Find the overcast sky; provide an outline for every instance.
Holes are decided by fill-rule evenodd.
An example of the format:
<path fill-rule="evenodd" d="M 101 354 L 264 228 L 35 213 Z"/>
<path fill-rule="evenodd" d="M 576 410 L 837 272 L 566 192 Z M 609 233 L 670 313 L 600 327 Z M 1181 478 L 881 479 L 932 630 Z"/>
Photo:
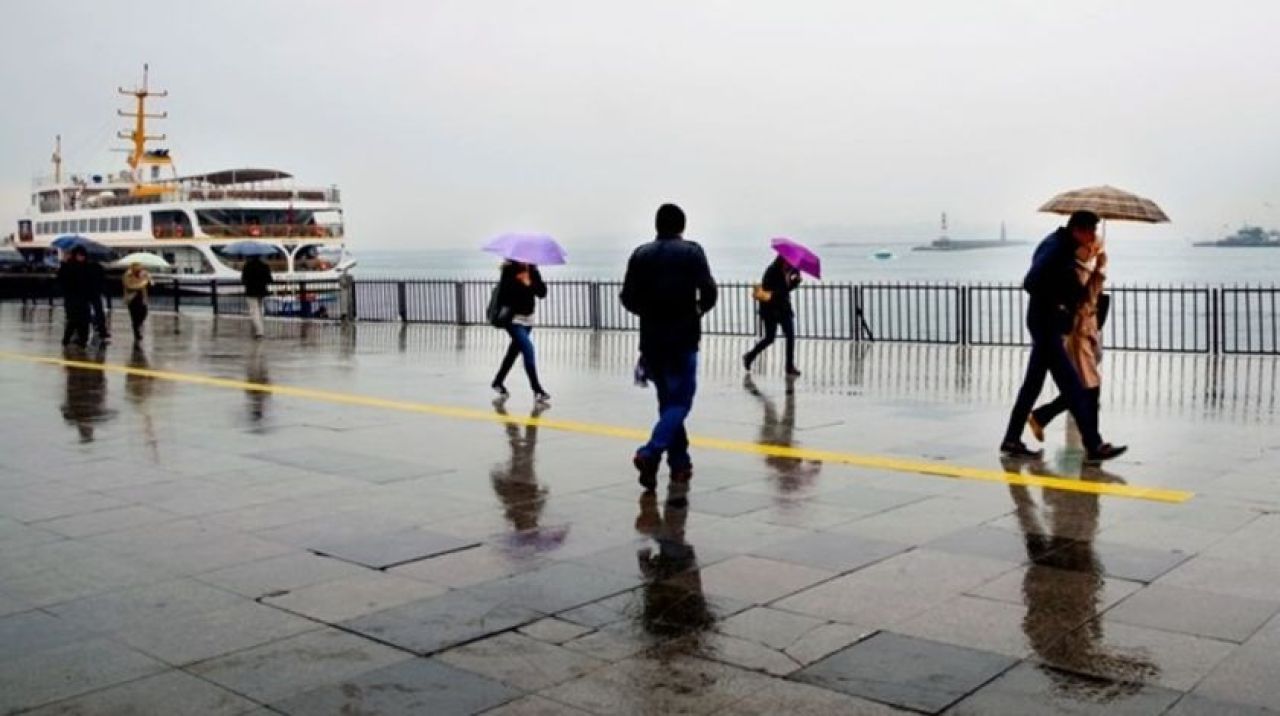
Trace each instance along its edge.
<path fill-rule="evenodd" d="M 539 229 L 581 244 L 631 243 L 648 235 L 657 203 L 676 200 L 690 213 L 690 234 L 713 244 L 783 234 L 832 240 L 885 240 L 933 235 L 940 211 L 950 212 L 954 236 L 994 236 L 1005 219 L 1014 235 L 1040 235 L 1056 222 L 1034 209 L 1059 190 L 1106 182 L 1150 196 L 1175 220 L 1168 228 L 1125 227 L 1145 235 L 1203 238 L 1246 220 L 1280 227 L 1280 1 L 994 0 L 630 2 L 594 0 L 372 2 L 7 0 L 0 7 L 0 82 L 6 91 L 0 123 L 0 209 L 6 234 L 26 202 L 31 175 L 46 172 L 54 133 L 61 132 L 70 170 L 119 169 L 125 155 L 109 153 L 124 103 L 114 88 L 137 81 L 143 61 L 151 63 L 153 84 L 172 93 L 155 107 L 171 114 L 159 127 L 184 174 L 246 165 L 285 168 L 303 181 L 342 187 L 351 247 L 471 246 L 504 229 Z"/>

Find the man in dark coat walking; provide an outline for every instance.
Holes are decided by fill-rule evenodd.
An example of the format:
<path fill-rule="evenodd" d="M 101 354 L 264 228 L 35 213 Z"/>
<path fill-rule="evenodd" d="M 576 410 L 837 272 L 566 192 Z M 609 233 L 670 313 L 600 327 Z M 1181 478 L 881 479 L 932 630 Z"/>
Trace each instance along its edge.
<path fill-rule="evenodd" d="M 269 287 L 273 280 L 272 273 L 266 263 L 259 256 L 252 256 L 247 261 L 242 269 L 241 278 L 249 316 L 251 320 L 254 338 L 259 340 L 263 337 L 265 329 L 263 319 L 264 310 L 263 301 L 269 293 Z"/>
<path fill-rule="evenodd" d="M 656 213 L 656 239 L 638 247 L 630 257 L 620 298 L 624 308 L 640 318 L 640 350 L 643 367 L 656 387 L 659 406 L 659 419 L 648 442 L 635 453 L 632 463 L 639 472 L 639 483 L 647 490 L 656 489 L 658 468 L 665 452 L 673 481 L 686 482 L 692 478 L 692 465 L 684 422 L 693 405 L 701 331 L 701 317 L 715 306 L 718 294 L 704 251 L 697 243 L 683 239 L 686 220 L 683 210 L 672 204 L 663 204 Z"/>
<path fill-rule="evenodd" d="M 1092 212 L 1078 211 L 1071 215 L 1067 225 L 1056 230 L 1042 241 L 1035 251 L 1031 267 L 1024 280 L 1023 288 L 1029 295 L 1026 323 L 1033 341 L 1024 380 L 1013 408 L 1000 450 L 1006 456 L 1026 458 L 1041 457 L 1042 451 L 1028 449 L 1021 439 L 1022 432 L 1047 376 L 1051 375 L 1059 391 L 1065 398 L 1078 427 L 1086 450 L 1086 462 L 1096 463 L 1117 457 L 1128 449 L 1103 442 L 1098 431 L 1096 415 L 1091 409 L 1079 376 L 1069 358 L 1065 345 L 1065 336 L 1070 330 L 1083 289 L 1075 271 L 1075 257 L 1078 246 L 1088 246 L 1097 241 L 1096 228 L 1100 218 Z"/>
<path fill-rule="evenodd" d="M 88 273 L 87 253 L 83 247 L 74 247 L 60 264 L 56 278 L 62 292 L 65 316 L 65 324 L 62 345 L 67 346 L 73 343 L 82 347 L 87 346 L 89 332 L 91 279 Z"/>
<path fill-rule="evenodd" d="M 91 315 L 93 327 L 97 334 L 100 342 L 107 343 L 111 336 L 107 320 L 104 304 L 104 295 L 106 288 L 106 279 L 105 270 L 99 260 L 86 260 L 85 267 L 88 286 L 88 305 Z"/>

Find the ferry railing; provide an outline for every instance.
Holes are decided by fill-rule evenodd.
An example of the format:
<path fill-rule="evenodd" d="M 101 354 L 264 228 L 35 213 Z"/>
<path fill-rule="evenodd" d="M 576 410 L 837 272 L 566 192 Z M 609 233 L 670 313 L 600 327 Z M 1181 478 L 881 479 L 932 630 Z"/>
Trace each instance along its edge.
<path fill-rule="evenodd" d="M 793 293 L 798 335 L 804 339 L 997 346 L 1024 346 L 1030 343 L 1025 326 L 1026 294 L 1015 285 L 873 284 L 807 283 Z M 1102 339 L 1104 349 L 1178 353 L 1280 354 L 1280 287 L 1118 286 L 1107 289 L 1112 302 Z M 290 316 L 471 326 L 486 324 L 486 309 L 496 282 L 491 280 L 396 279 L 354 279 L 344 292 L 340 281 L 277 283 L 267 304 L 269 313 Z M 628 331 L 638 329 L 638 319 L 620 306 L 620 281 L 552 281 L 547 298 L 538 304 L 536 324 L 552 328 Z M 193 309 L 228 315 L 245 315 L 247 308 L 239 282 L 203 281 L 157 274 L 150 295 L 152 310 L 177 312 Z M 721 336 L 757 336 L 762 330 L 750 282 L 721 283 L 718 307 L 703 319 L 704 334 Z M 18 274 L 0 277 L 0 299 L 55 305 L 61 292 L 48 274 Z M 116 278 L 107 295 L 121 295 Z"/>

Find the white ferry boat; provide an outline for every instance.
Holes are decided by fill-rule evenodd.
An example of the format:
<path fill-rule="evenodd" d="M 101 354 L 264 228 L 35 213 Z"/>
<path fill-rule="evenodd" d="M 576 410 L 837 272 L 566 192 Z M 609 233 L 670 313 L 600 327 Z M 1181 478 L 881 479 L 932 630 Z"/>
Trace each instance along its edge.
<path fill-rule="evenodd" d="M 345 251 L 340 193 L 336 186 L 318 187 L 296 185 L 290 173 L 268 168 L 239 168 L 194 175 L 178 175 L 170 151 L 150 145 L 166 138 L 147 134 L 147 120 L 165 118 L 167 113 L 147 114 L 147 99 L 167 96 L 167 92 L 149 90 L 145 65 L 141 88 L 117 90 L 136 99 L 132 112 L 119 111 L 120 116 L 133 118 L 133 128 L 117 135 L 129 141 L 127 169 L 114 173 L 63 176 L 60 138 L 52 158 L 54 176 L 35 181 L 29 206 L 18 224 L 12 245 L 34 265 L 55 265 L 58 252 L 49 244 L 62 235 L 81 235 L 107 247 L 118 256 L 137 251 L 153 252 L 168 261 L 179 279 L 206 283 L 213 279 L 238 280 L 242 261 L 222 253 L 226 245 L 247 239 L 274 247 L 275 253 L 264 257 L 279 282 L 334 281 L 354 263 Z"/>

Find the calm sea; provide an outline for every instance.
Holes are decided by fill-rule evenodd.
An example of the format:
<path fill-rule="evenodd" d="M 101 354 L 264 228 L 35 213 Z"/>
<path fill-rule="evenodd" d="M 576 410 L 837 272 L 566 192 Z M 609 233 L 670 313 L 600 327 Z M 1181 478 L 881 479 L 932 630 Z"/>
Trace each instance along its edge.
<path fill-rule="evenodd" d="M 1030 244 L 962 251 L 940 252 L 912 251 L 912 244 L 814 245 L 823 260 L 824 280 L 839 282 L 940 282 L 963 283 L 986 282 L 1007 283 L 1021 281 L 1034 246 Z M 1111 281 L 1116 284 L 1184 285 L 1189 284 L 1274 284 L 1280 282 L 1280 248 L 1241 248 L 1195 247 L 1182 241 L 1111 238 L 1108 243 Z M 362 248 L 358 240 L 348 246 L 359 262 L 353 273 L 364 278 L 493 278 L 497 272 L 496 258 L 477 249 L 378 250 Z M 569 245 L 570 264 L 544 269 L 546 279 L 621 279 L 632 246 L 580 247 Z M 756 281 L 773 255 L 765 241 L 732 245 L 704 244 L 715 275 L 720 281 Z M 877 258 L 876 253 L 890 251 L 892 258 Z"/>

